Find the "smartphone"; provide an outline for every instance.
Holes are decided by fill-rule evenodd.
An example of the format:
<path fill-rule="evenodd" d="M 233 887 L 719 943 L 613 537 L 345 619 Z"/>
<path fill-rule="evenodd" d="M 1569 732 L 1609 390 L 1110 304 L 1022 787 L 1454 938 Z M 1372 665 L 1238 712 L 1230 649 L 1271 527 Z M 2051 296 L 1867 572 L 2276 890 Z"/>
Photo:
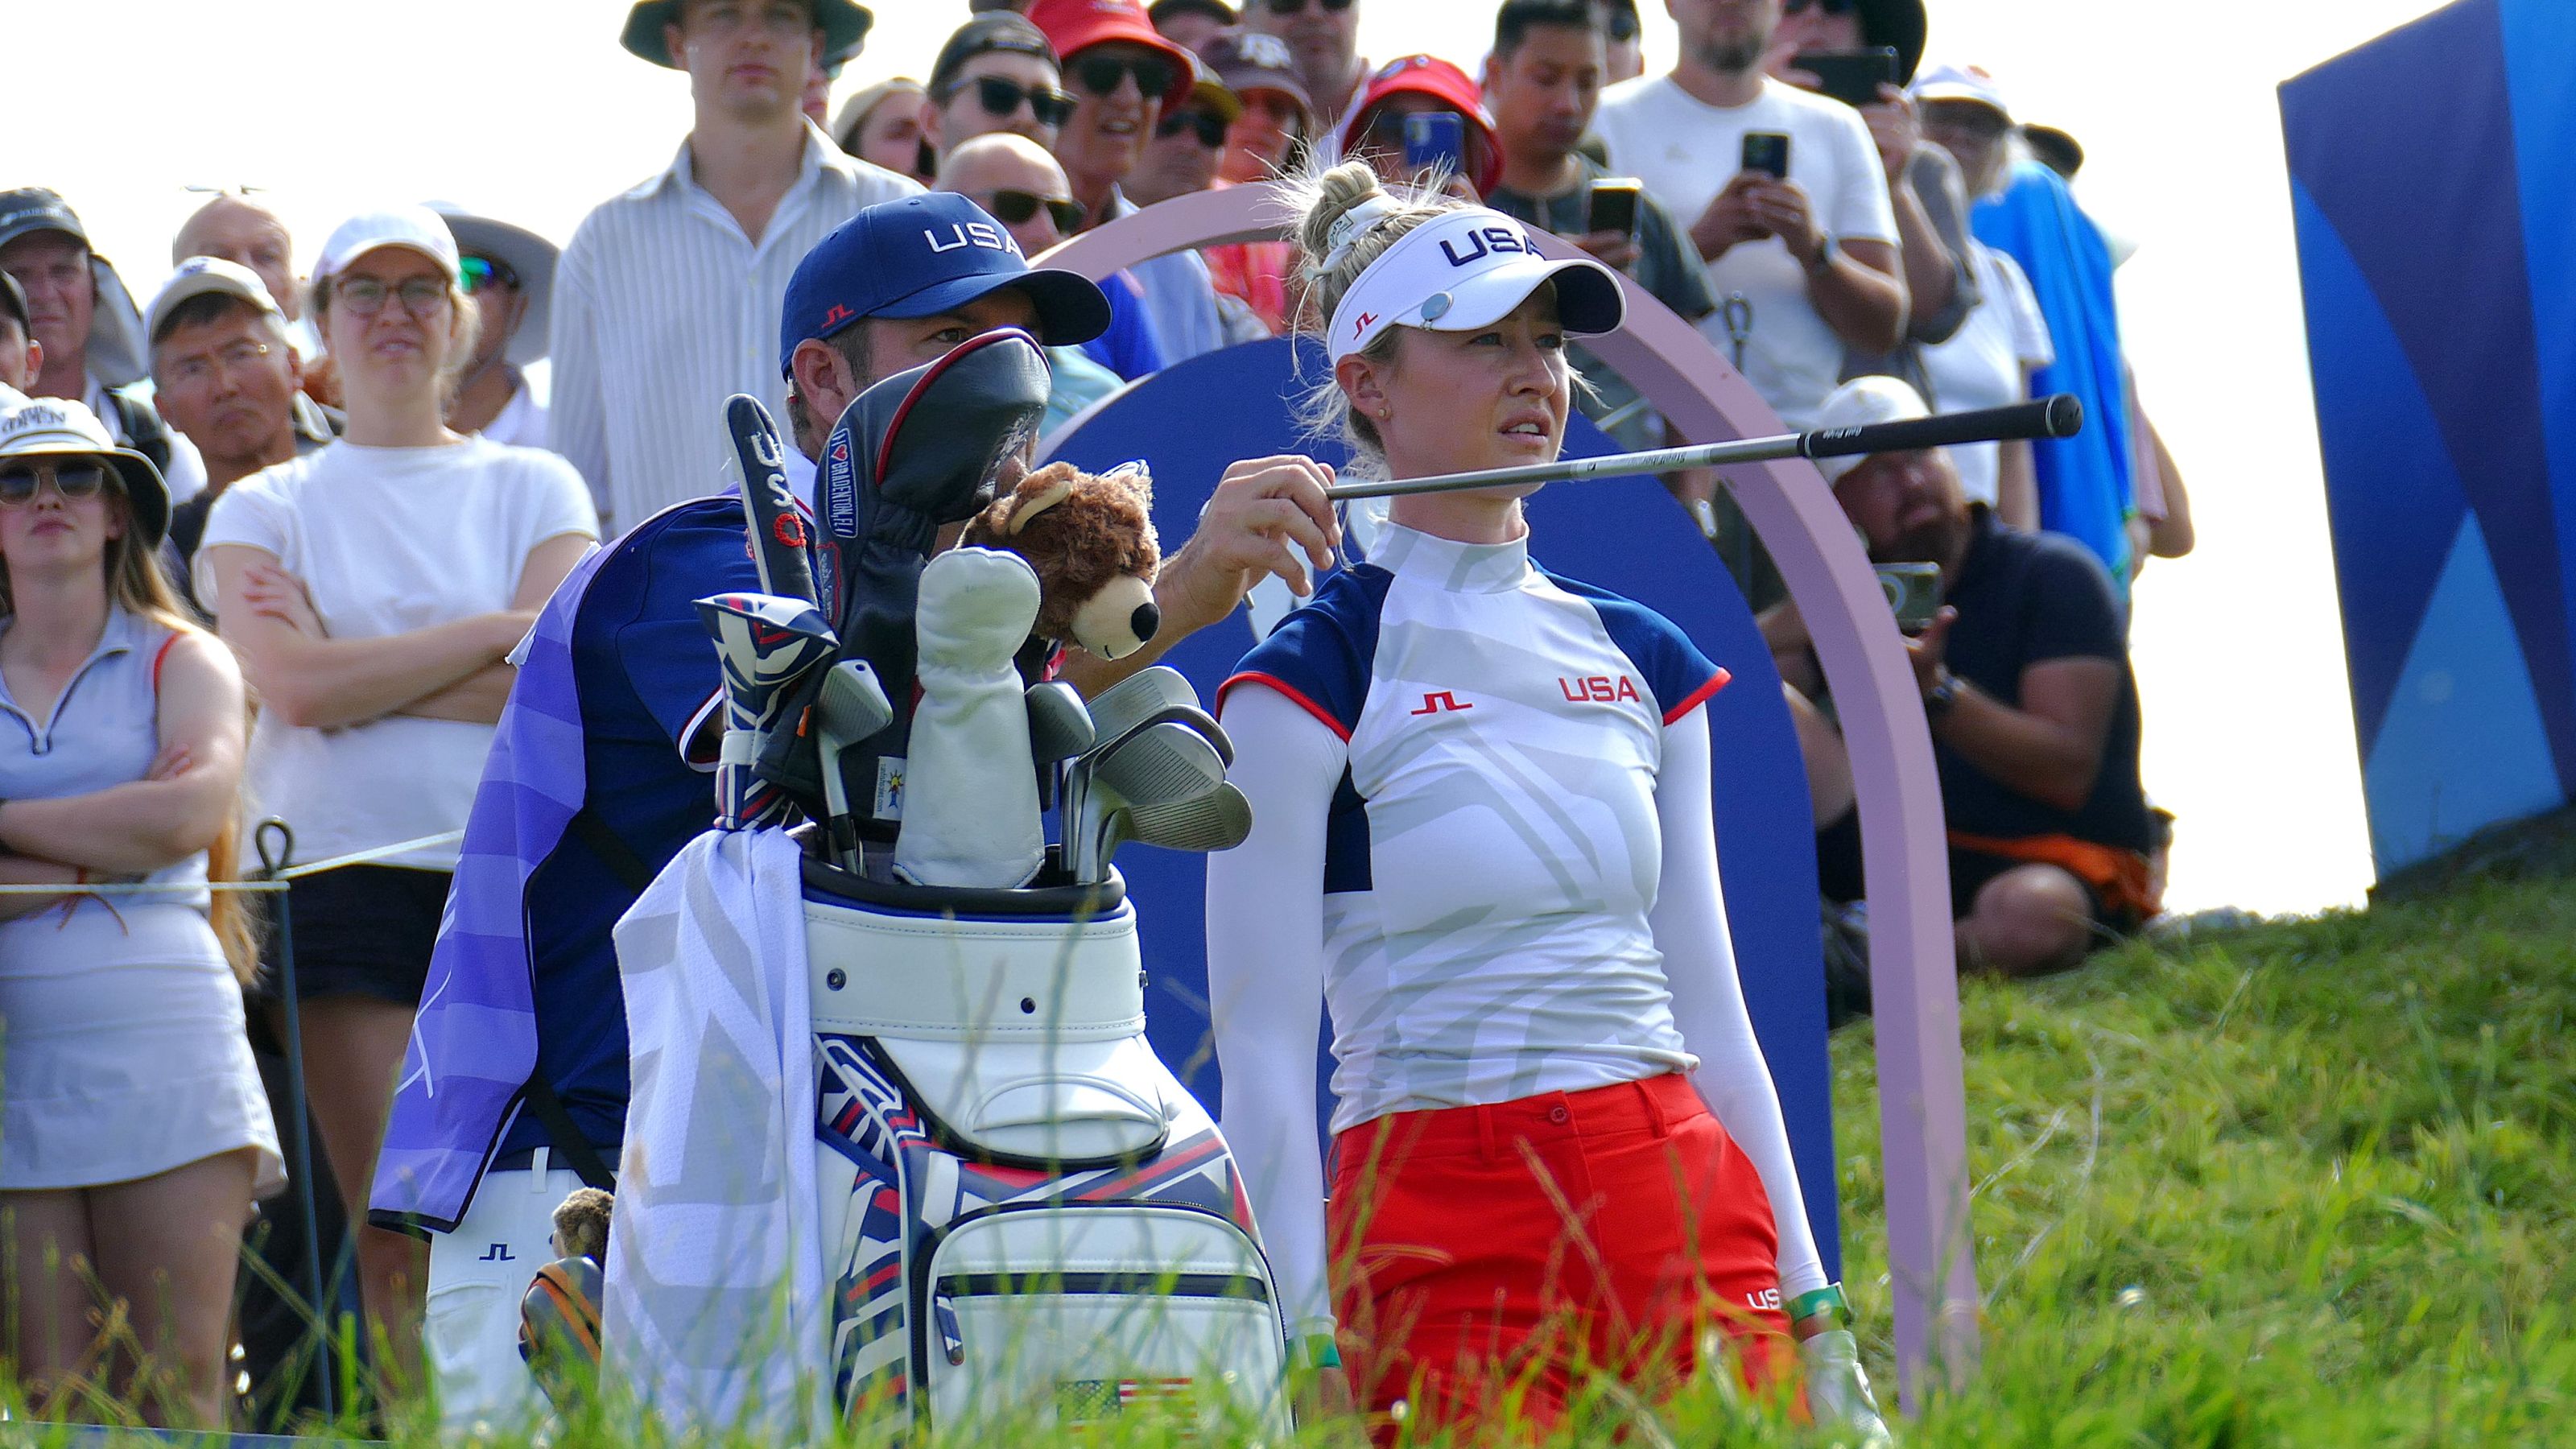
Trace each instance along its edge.
<path fill-rule="evenodd" d="M 1909 635 L 1918 634 L 1931 623 L 1941 604 L 1940 570 L 1937 564 L 1925 562 L 1878 564 L 1874 570 L 1882 591 L 1902 633 Z"/>
<path fill-rule="evenodd" d="M 1641 182 L 1633 178 L 1603 178 L 1592 183 L 1589 192 L 1586 229 L 1590 233 L 1619 232 L 1634 240 L 1637 234 Z"/>
<path fill-rule="evenodd" d="M 1790 138 L 1786 133 L 1766 132 L 1748 132 L 1743 136 L 1740 170 L 1766 173 L 1777 179 L 1785 179 L 1788 173 L 1790 157 Z"/>
<path fill-rule="evenodd" d="M 1434 111 L 1409 114 L 1404 117 L 1404 168 L 1409 173 L 1417 174 L 1426 170 L 1438 169 L 1455 174 L 1466 170 L 1464 119 L 1454 111 Z"/>
<path fill-rule="evenodd" d="M 1881 103 L 1880 86 L 1899 84 L 1899 53 L 1891 46 L 1844 51 L 1801 52 L 1791 60 L 1791 68 L 1816 75 L 1821 93 L 1856 108 Z"/>

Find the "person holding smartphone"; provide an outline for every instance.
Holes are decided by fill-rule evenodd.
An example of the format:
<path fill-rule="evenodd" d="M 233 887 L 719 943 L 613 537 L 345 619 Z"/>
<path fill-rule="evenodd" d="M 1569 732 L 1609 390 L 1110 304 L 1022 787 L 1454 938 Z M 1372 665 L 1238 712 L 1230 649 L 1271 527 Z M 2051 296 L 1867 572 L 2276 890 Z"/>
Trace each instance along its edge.
<path fill-rule="evenodd" d="M 1845 360 L 1844 377 L 1878 372 L 1902 377 L 1941 406 L 1931 387 L 1922 349 L 1953 339 L 1983 298 L 1983 275 L 1971 262 L 1967 193 L 1958 164 L 1939 145 L 1929 145 L 1915 103 L 1906 91 L 1923 54 L 1928 23 L 1922 0 L 1868 0 L 1839 4 L 1790 0 L 1770 50 L 1770 72 L 1775 78 L 1855 107 L 1867 125 L 1886 174 L 1911 305 L 1906 338 L 1895 351 L 1876 355 L 1855 349 Z"/>
<path fill-rule="evenodd" d="M 1649 193 L 1686 224 L 1720 308 L 1701 326 L 1791 428 L 1805 429 L 1840 378 L 1846 351 L 1891 351 L 1905 335 L 1910 303 L 1884 167 L 1867 125 L 1852 108 L 1772 79 L 1763 70 L 1782 19 L 1783 0 L 1668 0 L 1682 39 L 1680 60 L 1670 73 L 1614 87 L 1603 97 L 1595 124 L 1613 172 L 1641 177 Z M 1778 174 L 1741 167 L 1747 136 L 1787 138 Z"/>
<path fill-rule="evenodd" d="M 1633 180 L 1617 178 L 1576 148 L 1592 123 L 1607 72 L 1607 38 L 1594 0 L 1507 0 L 1500 8 L 1483 84 L 1503 160 L 1501 179 L 1484 200 L 1496 210 L 1575 242 L 1606 265 L 1632 275 L 1645 290 L 1686 321 L 1697 323 L 1715 310 L 1703 269 L 1669 214 Z M 1581 405 L 1627 449 L 1662 446 L 1666 437 L 1660 419 L 1639 404 L 1636 390 L 1577 347 L 1568 361 L 1594 384 Z"/>

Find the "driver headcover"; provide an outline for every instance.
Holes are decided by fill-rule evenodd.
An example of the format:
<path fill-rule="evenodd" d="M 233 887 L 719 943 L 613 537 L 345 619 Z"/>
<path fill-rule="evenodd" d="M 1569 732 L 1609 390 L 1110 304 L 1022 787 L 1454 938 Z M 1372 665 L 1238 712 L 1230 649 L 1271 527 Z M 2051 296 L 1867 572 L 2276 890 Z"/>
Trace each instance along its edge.
<path fill-rule="evenodd" d="M 1044 417 L 1052 379 L 1042 349 L 1027 332 L 1005 328 L 973 337 L 930 364 L 882 379 L 849 403 L 828 438 L 817 479 L 816 584 L 824 608 L 837 621 L 841 659 L 864 659 L 874 668 L 896 713 L 888 729 L 842 755 L 849 795 L 863 831 L 899 811 L 898 772 L 879 769 L 882 759 L 903 756 L 908 742 L 916 667 L 915 615 L 920 575 L 942 527 L 967 521 L 992 501 L 1004 465 L 1023 458 Z M 770 736 L 757 773 L 815 808 L 824 798 L 812 731 L 781 730 Z M 788 718 L 799 718 L 820 688 L 823 671 L 815 672 L 790 702 Z"/>

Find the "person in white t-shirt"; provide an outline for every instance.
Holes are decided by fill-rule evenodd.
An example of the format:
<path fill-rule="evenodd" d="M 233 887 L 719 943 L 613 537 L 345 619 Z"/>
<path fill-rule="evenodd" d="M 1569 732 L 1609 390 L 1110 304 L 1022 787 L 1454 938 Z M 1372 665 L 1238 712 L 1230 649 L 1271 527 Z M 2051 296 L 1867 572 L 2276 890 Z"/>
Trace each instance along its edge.
<path fill-rule="evenodd" d="M 1922 348 L 1922 364 L 1933 391 L 1931 404 L 1942 411 L 1980 409 L 2024 401 L 2031 395 L 2031 377 L 2055 360 L 2051 334 L 2027 278 L 2010 255 L 1971 241 L 1968 255 L 1983 299 L 1947 342 Z M 1958 445 L 1947 450 L 1969 501 L 1988 504 L 2007 524 L 2027 530 L 2039 528 L 2038 499 L 2029 440 Z"/>
<path fill-rule="evenodd" d="M 1838 381 L 1846 349 L 1874 355 L 1893 350 L 1904 336 L 1910 307 L 1884 170 L 1868 128 L 1852 108 L 1766 77 L 1763 66 L 1782 0 L 1667 0 L 1681 35 L 1681 56 L 1672 73 L 1621 84 L 1605 94 L 1594 124 L 1614 172 L 1639 177 L 1658 203 L 1688 226 L 1721 307 L 1700 326 L 1792 428 L 1806 428 Z M 1780 178 L 1741 165 L 1748 133 L 1787 136 L 1786 175 Z"/>
<path fill-rule="evenodd" d="M 343 382 L 349 426 L 342 442 L 236 482 L 216 503 L 201 546 L 196 583 L 262 702 L 246 765 L 252 812 L 286 819 L 306 862 L 413 842 L 386 857 L 298 879 L 288 896 L 310 1101 L 350 1222 L 361 1223 L 391 1097 L 458 854 L 457 844 L 434 839 L 463 827 L 514 671 L 507 660 L 548 596 L 597 537 L 598 522 L 581 476 L 557 455 L 457 434 L 442 421 L 446 399 L 473 348 L 476 317 L 452 233 L 434 212 L 413 205 L 354 217 L 333 234 L 316 273 L 314 307 Z M 371 1227 L 359 1233 L 361 1280 L 370 1325 L 392 1335 L 396 1384 L 417 1383 L 417 1311 L 425 1254 L 410 1239 Z"/>

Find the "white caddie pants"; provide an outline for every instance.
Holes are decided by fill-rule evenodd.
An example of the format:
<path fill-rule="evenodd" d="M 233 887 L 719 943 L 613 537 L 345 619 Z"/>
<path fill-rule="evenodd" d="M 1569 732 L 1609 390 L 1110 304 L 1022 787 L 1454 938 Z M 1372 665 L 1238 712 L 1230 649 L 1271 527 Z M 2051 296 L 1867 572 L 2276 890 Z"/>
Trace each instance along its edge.
<path fill-rule="evenodd" d="M 439 1399 L 442 1429 L 450 1434 L 479 1430 L 504 1433 L 539 1426 L 551 1408 L 518 1353 L 521 1299 L 540 1268 L 551 1261 L 552 1213 L 583 1182 L 575 1171 L 550 1167 L 548 1150 L 539 1147 L 529 1169 L 495 1170 L 485 1176 L 455 1232 L 432 1235 L 424 1336 L 426 1356 Z"/>

